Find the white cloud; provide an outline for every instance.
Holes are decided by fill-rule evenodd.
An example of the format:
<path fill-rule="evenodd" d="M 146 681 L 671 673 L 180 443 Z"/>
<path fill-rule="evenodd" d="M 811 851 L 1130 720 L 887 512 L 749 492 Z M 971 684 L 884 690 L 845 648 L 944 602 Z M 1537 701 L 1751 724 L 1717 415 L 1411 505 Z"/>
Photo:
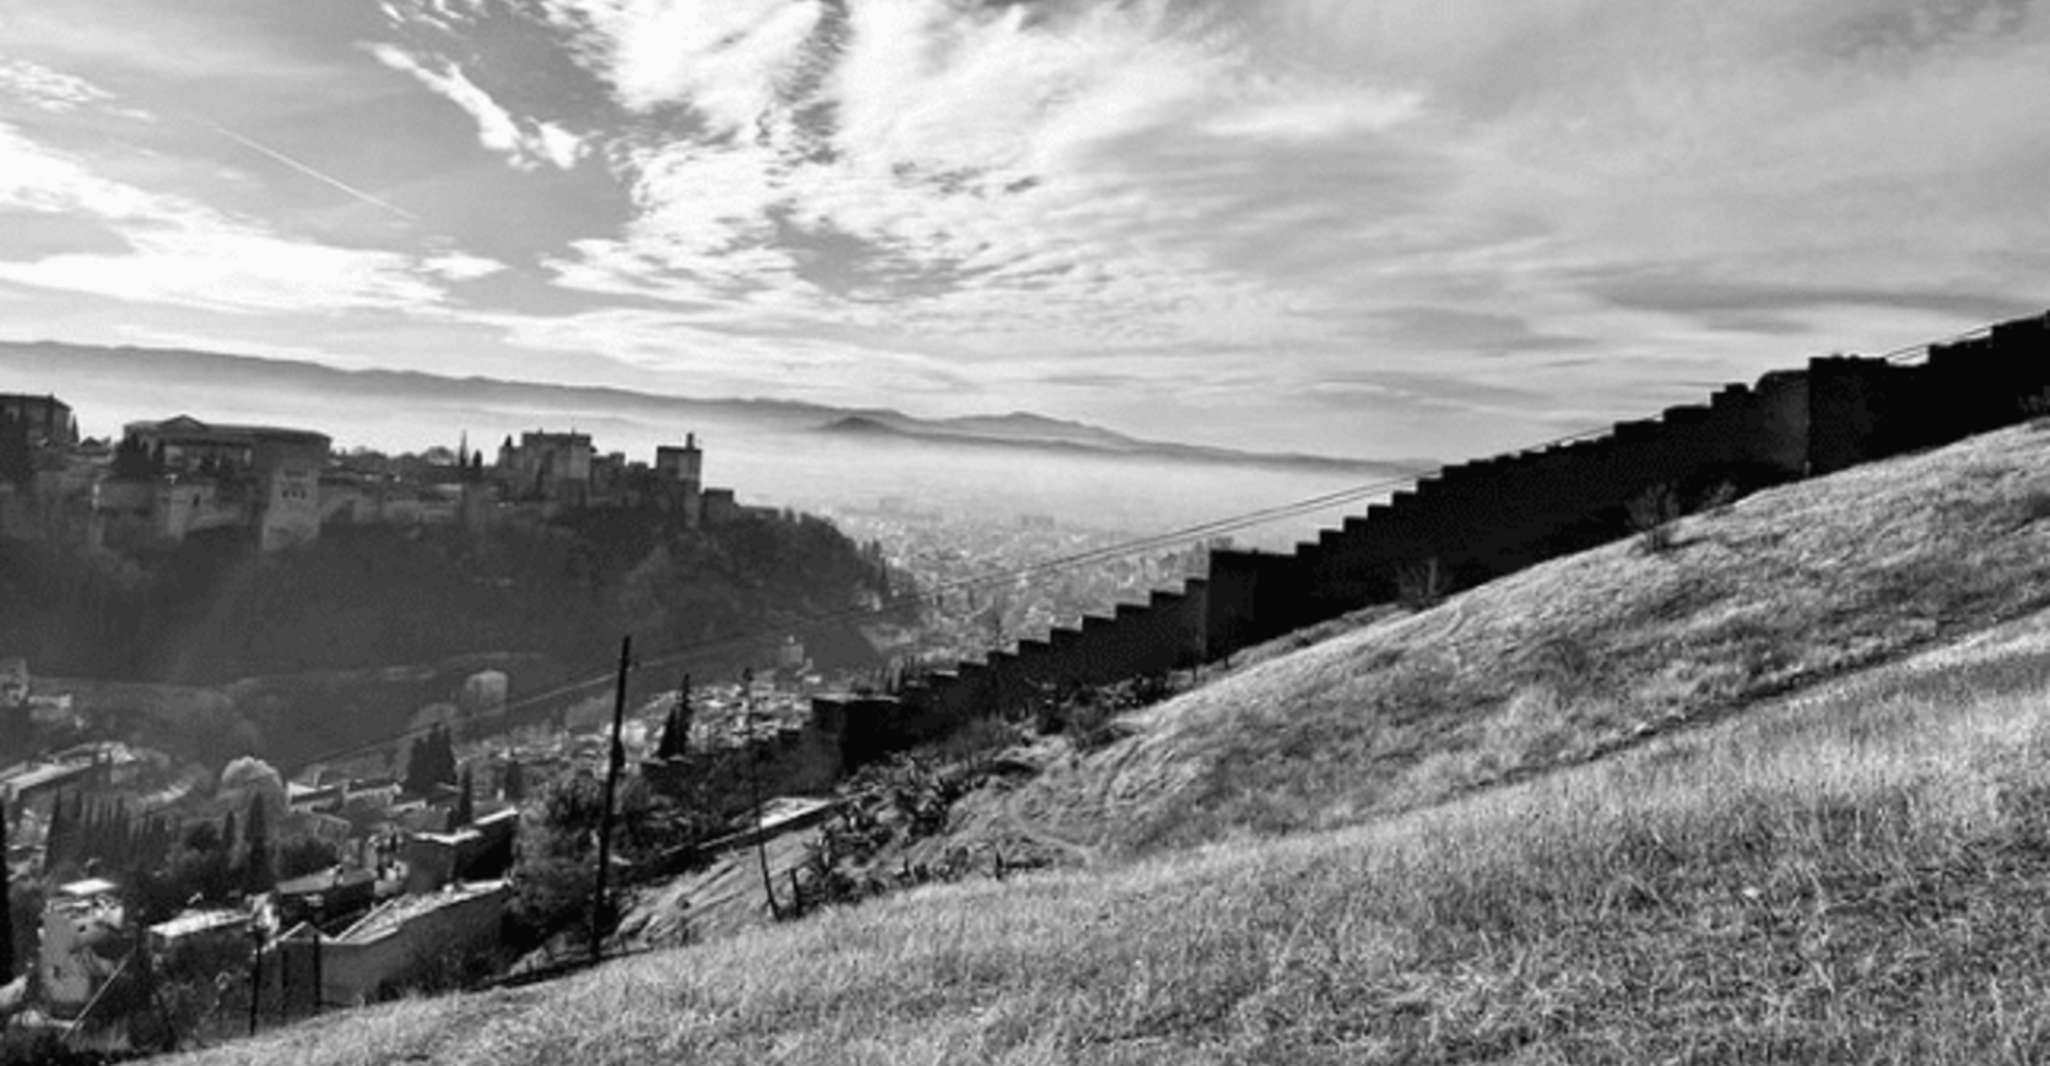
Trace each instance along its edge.
<path fill-rule="evenodd" d="M 1119 357 L 1199 350 L 1230 362 L 1272 352 L 1301 373 L 1251 383 L 1282 396 L 1359 363 L 1415 369 L 1454 359 L 1478 381 L 1505 371 L 1499 355 L 1571 345 L 1600 359 L 1571 405 L 1600 390 L 1633 396 L 1675 373 L 1741 375 L 1788 358 L 1784 335 L 1743 330 L 1856 327 L 1823 302 L 1804 307 L 1797 291 L 1828 282 L 1899 292 L 1918 312 L 1864 317 L 1867 329 L 1943 329 L 1946 292 L 2012 296 L 2050 284 L 2050 276 L 2016 276 L 2015 243 L 2050 241 L 2050 218 L 2028 204 L 2050 169 L 2035 102 L 2050 96 L 2046 21 L 2003 17 L 2014 5 L 1835 0 L 1667 4 L 1284 0 L 1273 5 L 1162 3 L 972 7 L 943 0 L 854 0 L 821 21 L 810 2 L 742 3 L 709 15 L 696 3 L 556 0 L 594 34 L 586 53 L 632 108 L 684 105 L 708 120 L 708 132 L 640 138 L 626 170 L 641 211 L 616 239 L 587 242 L 556 264 L 566 285 L 686 300 L 694 321 L 877 339 L 949 353 L 991 382 Z M 1617 300 L 1618 282 L 1650 270 L 1658 278 L 1755 280 L 1792 303 L 1769 316 Z M 1501 329 L 1472 338 L 1429 330 L 1477 307 L 1501 317 Z"/>
<path fill-rule="evenodd" d="M 423 259 L 419 265 L 422 270 L 452 281 L 463 281 L 474 280 L 498 273 L 506 269 L 506 265 L 496 260 L 459 252 L 454 252 Z"/>
<path fill-rule="evenodd" d="M 2050 172 L 2039 101 L 2050 97 L 2050 21 L 2018 0 L 1683 0 L 1657 4 L 1508 0 L 1053 0 L 1006 4 L 960 0 L 391 0 L 395 40 L 371 53 L 464 111 L 482 145 L 522 172 L 499 176 L 510 195 L 571 193 L 564 218 L 605 218 L 623 194 L 632 218 L 529 253 L 567 290 L 622 297 L 634 314 L 508 324 L 525 340 L 567 347 L 586 329 L 635 366 L 710 360 L 735 388 L 756 364 L 760 391 L 856 384 L 864 360 L 910 389 L 952 367 L 970 381 L 1026 392 L 1034 381 L 1143 381 L 1194 409 L 1240 389 L 1278 413 L 1299 393 L 1369 397 L 1348 370 L 1435 368 L 1455 383 L 1537 372 L 1552 390 L 1527 401 L 1570 411 L 1648 395 L 1676 377 L 1738 376 L 1833 346 L 1937 334 L 2050 285 L 2050 217 L 2035 202 Z M 410 300 L 437 316 L 437 286 L 497 268 L 487 260 L 357 252 L 339 259 L 301 257 L 291 272 L 344 276 L 340 300 Z M 91 200 L 95 217 L 183 217 L 137 186 L 66 187 L 75 175 L 42 155 L 0 163 L 0 196 L 54 210 Z M 192 238 L 145 252 L 206 278 L 204 255 L 286 253 Z M 39 271 L 68 285 L 147 285 L 68 260 Z M 165 228 L 266 237 L 259 224 L 218 215 Z M 229 279 L 219 288 L 282 305 L 288 297 Z M 548 99 L 551 122 L 506 105 Z M 1586 369 L 1549 365 L 1568 344 Z M 33 89 L 53 101 L 79 96 L 71 87 Z"/>
<path fill-rule="evenodd" d="M 387 67 L 407 74 L 469 115 L 477 125 L 480 145 L 506 157 L 518 169 L 532 169 L 546 162 L 564 170 L 574 166 L 582 153 L 582 143 L 574 134 L 553 123 L 522 122 L 495 101 L 493 97 L 470 80 L 455 63 L 427 63 L 392 45 L 381 43 L 370 45 L 370 52 Z"/>
<path fill-rule="evenodd" d="M 1184 242 L 1154 239 L 1183 225 L 1172 192 L 1118 158 L 1120 140 L 1163 135 L 1221 111 L 1262 127 L 1332 127 L 1329 105 L 1302 107 L 1274 78 L 1248 79 L 1230 49 L 1178 31 L 1161 3 L 1093 11 L 1051 29 L 1028 25 L 1023 8 L 972 20 L 941 0 L 855 4 L 834 52 L 820 52 L 800 34 L 756 29 L 729 53 L 698 54 L 706 70 L 741 72 L 708 97 L 681 66 L 667 78 L 616 76 L 629 103 L 681 102 L 732 125 L 752 123 L 756 137 L 676 140 L 633 156 L 640 215 L 619 241 L 585 242 L 576 260 L 558 263 L 565 284 L 605 291 L 670 294 L 691 301 L 734 299 L 843 326 L 939 333 L 969 349 L 992 352 L 1037 330 L 1073 336 L 1079 348 L 1112 342 L 1165 344 L 1192 331 L 1260 334 L 1248 322 L 1263 319 L 1275 334 L 1293 329 L 1275 320 L 1278 302 Z M 1401 122 L 1415 101 L 1356 92 L 1349 99 L 1371 109 L 1343 116 L 1345 130 Z M 647 40 L 674 41 L 656 30 L 691 5 L 636 5 L 637 22 L 610 5 L 612 34 L 637 26 Z M 749 8 L 748 26 L 782 26 L 809 4 Z M 809 98 L 782 99 L 794 70 L 826 71 Z M 1247 194 L 1222 175 L 1212 214 Z M 807 105 L 831 105 L 832 122 L 824 131 L 800 117 Z"/>
<path fill-rule="evenodd" d="M 113 96 L 84 79 L 24 60 L 0 61 L 0 93 L 18 98 L 46 111 L 65 112 L 110 101 Z"/>
<path fill-rule="evenodd" d="M 559 169 L 568 170 L 575 166 L 584 153 L 585 146 L 579 137 L 557 124 L 543 121 L 536 124 L 535 138 L 540 151 Z"/>
<path fill-rule="evenodd" d="M 668 104 L 688 103 L 724 134 L 749 130 L 776 103 L 780 86 L 801 67 L 800 49 L 817 25 L 823 9 L 817 0 L 543 0 L 543 6 L 563 25 L 588 28 L 592 35 L 582 45 L 626 106 L 640 111 Z"/>
<path fill-rule="evenodd" d="M 79 159 L 35 143 L 15 128 L 0 122 L 0 207 L 96 218 L 118 234 L 131 249 L 125 254 L 61 254 L 24 261 L 0 261 L 0 280 L 133 301 L 175 305 L 240 315 L 373 309 L 431 312 L 443 293 L 427 278 L 474 273 L 483 261 L 451 254 L 423 263 L 400 253 L 334 247 L 290 239 L 194 202 L 99 177 Z"/>

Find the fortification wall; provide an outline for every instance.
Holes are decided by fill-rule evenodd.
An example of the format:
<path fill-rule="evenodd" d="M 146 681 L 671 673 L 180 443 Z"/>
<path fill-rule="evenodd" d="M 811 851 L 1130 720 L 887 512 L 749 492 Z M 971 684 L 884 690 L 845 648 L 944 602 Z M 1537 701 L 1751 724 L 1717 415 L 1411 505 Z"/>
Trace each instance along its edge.
<path fill-rule="evenodd" d="M 1448 592 L 1629 534 L 1634 503 L 1663 490 L 1684 510 L 1727 488 L 1742 493 L 1994 429 L 2028 417 L 2027 400 L 2050 391 L 2050 315 L 2002 323 L 1983 337 L 1932 347 L 1926 366 L 1899 366 L 1880 359 L 1834 356 L 1718 390 L 1705 404 L 1670 407 L 1655 419 L 1620 422 L 1603 436 L 1450 466 L 1288 552 L 1213 551 L 1208 579 L 1069 627 L 908 686 L 898 699 L 857 701 L 823 711 L 844 725 L 840 748 L 848 766 L 938 736 L 974 718 L 1019 711 L 1045 686 L 1103 683 L 1225 658 L 1234 652 L 1355 609 L 1396 599 L 1405 572 L 1433 561 Z"/>
<path fill-rule="evenodd" d="M 835 781 L 857 764 L 849 764 L 844 747 L 843 722 L 852 717 L 839 709 L 823 717 L 816 699 L 810 719 L 804 727 L 785 727 L 735 746 L 693 751 L 680 758 L 642 761 L 640 770 L 652 789 L 674 796 L 693 795 L 700 802 L 717 802 L 720 816 L 733 816 L 745 810 L 756 787 L 765 795 L 815 793 L 829 790 Z"/>

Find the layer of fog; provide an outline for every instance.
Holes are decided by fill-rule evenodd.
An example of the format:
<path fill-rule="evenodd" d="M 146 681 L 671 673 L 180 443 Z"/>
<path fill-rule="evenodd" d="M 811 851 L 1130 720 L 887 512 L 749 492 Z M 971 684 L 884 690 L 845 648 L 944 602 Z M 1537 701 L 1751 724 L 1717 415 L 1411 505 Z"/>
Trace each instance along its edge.
<path fill-rule="evenodd" d="M 339 451 L 364 446 L 390 452 L 456 447 L 464 440 L 493 460 L 501 440 L 535 430 L 589 432 L 600 453 L 621 452 L 630 460 L 652 461 L 657 445 L 680 443 L 691 433 L 705 450 L 706 485 L 734 489 L 741 504 L 808 509 L 894 507 L 1002 522 L 1043 515 L 1065 526 L 1151 536 L 1186 529 L 1355 489 L 1364 494 L 1341 505 L 1285 513 L 1259 525 L 1222 531 L 1241 544 L 1282 550 L 1367 507 L 1369 490 L 1397 488 L 1371 468 L 1300 467 L 1086 456 L 1055 451 L 817 433 L 829 417 L 780 409 L 704 408 L 678 410 L 675 422 L 641 404 L 629 414 L 584 403 L 456 406 L 443 399 L 394 395 L 369 404 L 361 397 L 314 390 L 253 389 L 217 380 L 189 389 L 100 380 L 68 383 L 85 432 L 117 437 L 125 420 L 188 414 L 206 421 L 270 423 L 329 433 Z"/>

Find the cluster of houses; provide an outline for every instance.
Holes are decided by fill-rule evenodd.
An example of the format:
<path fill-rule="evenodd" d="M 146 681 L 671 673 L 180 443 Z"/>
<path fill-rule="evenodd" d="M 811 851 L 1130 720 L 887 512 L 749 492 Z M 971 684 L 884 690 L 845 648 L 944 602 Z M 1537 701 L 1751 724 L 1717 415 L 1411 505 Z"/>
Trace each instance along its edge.
<path fill-rule="evenodd" d="M 475 528 L 495 522 L 544 520 L 572 507 L 651 507 L 680 513 L 687 525 L 721 521 L 739 511 L 733 491 L 702 484 L 703 453 L 692 433 L 682 445 L 658 447 L 652 462 L 598 452 L 589 433 L 536 430 L 505 438 L 492 464 L 465 443 L 443 462 L 400 467 L 333 453 L 331 437 L 314 430 L 207 422 L 189 415 L 127 423 L 119 440 L 82 439 L 72 407 L 52 395 L 0 394 L 0 449 L 8 439 L 29 454 L 15 458 L 16 477 L 0 477 L 0 536 L 75 538 L 114 549 L 152 542 L 178 542 L 201 531 L 226 528 L 249 532 L 265 552 L 315 541 L 328 524 L 458 525 Z"/>
<path fill-rule="evenodd" d="M 166 920 L 143 924 L 128 886 L 88 861 L 82 875 L 47 887 L 33 957 L 20 960 L 30 1022 L 118 1035 L 123 1021 L 112 1016 L 88 1016 L 108 985 L 143 952 L 160 972 L 182 956 L 255 958 L 266 1012 L 301 1015 L 382 998 L 450 955 L 491 950 L 498 944 L 519 817 L 517 806 L 504 800 L 468 801 L 446 786 L 427 796 L 405 796 L 396 782 L 377 780 L 286 782 L 276 840 L 319 839 L 333 846 L 338 862 L 209 904 L 189 906 Z M 167 759 L 111 742 L 0 770 L 0 794 L 7 798 L 9 882 L 26 883 L 75 869 L 75 864 L 49 865 L 47 847 L 59 804 L 87 799 L 103 803 L 149 802 Z M 231 786 L 226 773 L 211 795 L 181 795 L 173 800 L 181 828 L 242 807 L 249 790 Z"/>
<path fill-rule="evenodd" d="M 255 961 L 265 1017 L 295 1017 L 381 998 L 455 955 L 488 952 L 499 945 L 520 818 L 518 800 L 534 786 L 603 764 L 606 745 L 600 727 L 575 731 L 530 729 L 466 744 L 461 783 L 409 789 L 400 778 L 362 776 L 372 765 L 315 767 L 288 781 L 254 760 L 236 760 L 215 775 L 152 750 L 113 741 L 91 741 L 0 768 L 0 799 L 5 802 L 8 883 L 45 885 L 36 941 L 16 967 L 28 1023 L 87 1028 L 118 1045 L 124 1031 L 96 1002 L 125 967 L 146 956 L 160 971 L 179 956 Z M 270 803 L 268 842 L 319 841 L 335 862 L 244 891 L 210 895 L 161 920 L 143 921 L 124 862 L 92 859 L 56 843 L 60 821 L 79 822 L 87 810 L 132 824 L 165 823 L 165 836 L 185 840 L 193 826 L 222 826 L 223 850 L 247 847 L 256 802 Z M 634 761 L 658 789 L 671 775 L 731 777 L 730 752 L 766 742 L 780 754 L 762 767 L 771 789 L 788 785 L 809 705 L 800 693 L 757 681 L 749 692 L 720 684 L 693 689 L 687 762 Z M 464 680 L 464 700 L 485 710 L 505 699 L 506 676 L 488 669 Z M 652 754 L 665 727 L 644 708 L 624 730 L 628 750 Z M 29 690 L 25 668 L 3 691 Z M 784 648 L 793 669 L 801 667 L 802 646 Z M 728 781 L 727 798 L 739 803 L 748 791 Z"/>
<path fill-rule="evenodd" d="M 95 1006 L 111 983 L 142 956 L 159 965 L 182 956 L 256 958 L 265 1010 L 295 1015 L 377 999 L 417 978 L 450 955 L 487 951 L 498 946 L 519 819 L 517 774 L 498 764 L 494 781 L 441 784 L 409 793 L 400 781 L 316 769 L 289 781 L 255 760 L 237 760 L 215 775 L 152 750 L 100 739 L 45 753 L 0 769 L 7 884 L 44 886 L 36 937 L 16 959 L 16 973 L 0 975 L 0 1001 L 15 1023 L 86 1029 L 117 1046 L 124 1037 L 121 1020 Z M 215 828 L 224 860 L 237 846 L 236 816 L 241 815 L 240 848 L 252 855 L 260 816 L 268 855 L 280 856 L 295 842 L 332 857 L 332 864 L 194 902 L 164 920 L 144 921 L 141 886 L 121 882 L 142 869 L 168 870 L 163 851 L 138 844 L 145 836 L 190 844 L 192 830 Z M 25 666 L 10 663 L 0 676 L 0 699 L 51 702 L 51 697 L 30 695 Z M 488 670 L 465 681 L 465 689 L 503 700 L 505 675 Z M 88 825 L 97 846 L 78 845 L 80 825 Z"/>

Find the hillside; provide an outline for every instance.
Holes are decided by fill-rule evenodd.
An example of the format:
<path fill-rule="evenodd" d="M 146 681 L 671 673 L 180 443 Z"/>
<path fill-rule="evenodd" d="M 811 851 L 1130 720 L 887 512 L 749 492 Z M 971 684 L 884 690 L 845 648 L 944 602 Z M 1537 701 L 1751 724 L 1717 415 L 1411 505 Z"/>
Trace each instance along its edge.
<path fill-rule="evenodd" d="M 1529 570 L 1463 594 L 1432 610 L 1386 618 L 1301 652 L 1244 667 L 1187 696 L 1134 717 L 1138 736 L 1096 759 L 1061 766 L 1023 799 L 1062 832 L 1116 850 L 1140 852 L 1231 838 L 1338 826 L 1432 802 L 1503 778 L 1555 766 L 2050 605 L 2050 431 L 2041 424 L 1983 436 L 1950 448 L 1758 494 L 1715 514 L 1681 519 L 1669 550 L 1650 554 L 1635 538 Z"/>
<path fill-rule="evenodd" d="M 658 514 L 592 509 L 537 527 L 506 526 L 477 532 L 385 526 L 331 526 L 316 543 L 291 552 L 261 554 L 246 538 L 201 536 L 130 559 L 33 542 L 0 542 L 0 648 L 26 656 L 39 675 L 211 686 L 231 685 L 243 723 L 216 762 L 251 749 L 287 764 L 396 732 L 421 704 L 449 698 L 466 670 L 513 662 L 514 695 L 606 670 L 621 633 L 633 632 L 643 648 L 662 651 L 740 637 L 775 642 L 790 632 L 806 637 L 822 667 L 870 666 L 868 646 L 840 625 L 805 623 L 843 611 L 878 580 L 874 562 L 829 523 L 807 515 L 751 513 L 696 531 Z M 210 728 L 181 739 L 175 721 L 161 743 L 219 745 Z M 441 665 L 391 684 L 385 667 Z M 720 649 L 733 659 L 745 640 Z"/>
<path fill-rule="evenodd" d="M 2024 427 L 1758 496 L 1680 523 L 1669 551 L 1624 543 L 1541 566 L 1417 614 L 1377 620 L 1299 651 L 1280 650 L 1137 717 L 1137 736 L 1059 766 L 1023 795 L 1033 816 L 1131 857 L 1095 869 L 931 889 L 696 948 L 628 960 L 550 986 L 345 1012 L 181 1062 L 550 1062 L 1589 1062 L 2038 1061 L 2050 1046 L 2050 929 L 2039 904 L 2050 885 L 2050 772 L 2050 462 L 2050 431 Z"/>

